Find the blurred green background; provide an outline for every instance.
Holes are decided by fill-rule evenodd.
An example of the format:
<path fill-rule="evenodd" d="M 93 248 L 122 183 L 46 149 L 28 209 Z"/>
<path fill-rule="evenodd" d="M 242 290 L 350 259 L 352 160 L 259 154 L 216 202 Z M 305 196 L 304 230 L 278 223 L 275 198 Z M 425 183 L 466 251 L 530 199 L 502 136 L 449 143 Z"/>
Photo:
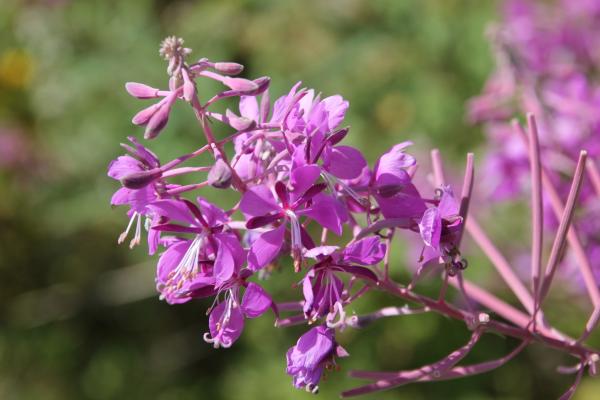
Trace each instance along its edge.
<path fill-rule="evenodd" d="M 110 210 L 109 198 L 118 185 L 106 176 L 107 163 L 121 153 L 118 144 L 131 134 L 141 137 L 142 131 L 130 125 L 130 118 L 143 104 L 125 93 L 124 81 L 137 81 L 160 87 L 166 84 L 165 65 L 157 53 L 159 41 L 167 35 L 182 36 L 194 56 L 245 63 L 247 77 L 272 76 L 272 98 L 285 92 L 298 80 L 327 94 L 341 93 L 352 104 L 346 121 L 353 127 L 348 142 L 364 149 L 371 163 L 392 144 L 409 139 L 417 142 L 413 151 L 425 157 L 432 146 L 439 147 L 459 171 L 465 150 L 478 150 L 483 134 L 463 121 L 465 100 L 478 93 L 493 66 L 483 32 L 488 23 L 498 18 L 498 2 L 474 0 L 307 0 L 301 1 L 251 0 L 188 1 L 144 0 L 1 0 L 0 5 L 0 399 L 306 399 L 311 395 L 293 389 L 285 370 L 285 352 L 306 328 L 274 329 L 271 315 L 247 322 L 243 337 L 230 350 L 214 350 L 201 339 L 207 328 L 206 302 L 198 301 L 175 307 L 159 301 L 154 289 L 154 263 L 142 249 L 116 245 L 116 238 L 126 224 L 125 209 Z M 434 361 L 467 341 L 465 326 L 431 314 L 380 321 L 361 331 L 346 330 L 339 339 L 352 356 L 340 362 L 343 371 L 331 373 L 321 387 L 320 398 L 336 398 L 340 391 L 363 383 L 345 376 L 348 369 L 407 369 Z M 369 399 L 492 399 L 555 398 L 571 384 L 573 377 L 556 375 L 554 367 L 573 360 L 534 345 L 509 365 L 483 376 L 441 383 L 417 384 L 365 397 Z M 202 141 L 190 110 L 178 104 L 167 130 L 151 146 L 164 160 L 190 150 Z M 468 360 L 480 361 L 506 354 L 516 342 L 488 334 Z M 557 298 L 553 309 L 561 327 L 575 335 L 584 315 L 571 311 L 577 299 Z M 469 272 L 482 282 L 495 282 L 488 263 L 473 249 Z M 356 304 L 355 311 L 364 312 L 395 302 L 379 294 Z M 279 298 L 292 298 L 292 288 L 277 274 L 268 286 Z M 584 379 L 578 399 L 598 399 L 599 383 Z M 491 231 L 502 240 L 515 239 L 506 226 L 524 229 L 518 217 Z M 406 280 L 405 258 L 396 256 L 396 275 Z"/>

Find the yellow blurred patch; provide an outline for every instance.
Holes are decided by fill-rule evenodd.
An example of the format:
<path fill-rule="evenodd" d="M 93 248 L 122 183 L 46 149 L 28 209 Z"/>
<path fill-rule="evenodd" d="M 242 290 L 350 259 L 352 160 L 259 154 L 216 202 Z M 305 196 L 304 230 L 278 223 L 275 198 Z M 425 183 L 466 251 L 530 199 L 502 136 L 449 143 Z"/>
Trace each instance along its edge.
<path fill-rule="evenodd" d="M 16 89 L 22 89 L 27 87 L 31 82 L 33 66 L 32 58 L 22 49 L 8 49 L 0 55 L 0 87 L 4 87 Z"/>

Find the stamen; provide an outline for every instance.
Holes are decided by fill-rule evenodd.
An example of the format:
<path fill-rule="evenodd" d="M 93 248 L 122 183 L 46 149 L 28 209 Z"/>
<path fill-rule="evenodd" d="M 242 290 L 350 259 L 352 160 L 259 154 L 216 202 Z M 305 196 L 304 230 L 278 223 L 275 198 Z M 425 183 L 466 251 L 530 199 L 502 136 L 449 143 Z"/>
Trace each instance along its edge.
<path fill-rule="evenodd" d="M 368 199 L 360 195 L 353 189 L 345 183 L 336 177 L 325 171 L 322 171 L 322 177 L 326 182 L 329 188 L 332 193 L 337 193 L 335 186 L 336 184 L 340 185 L 343 192 L 344 192 L 352 198 L 359 204 L 365 207 L 369 205 Z"/>
<path fill-rule="evenodd" d="M 335 329 L 336 328 L 345 326 L 346 320 L 346 314 L 340 301 L 336 301 L 334 305 L 334 311 L 329 313 L 326 318 L 327 327 Z M 337 314 L 339 316 L 337 321 L 333 322 Z"/>
<path fill-rule="evenodd" d="M 141 240 L 141 221 L 142 215 L 138 214 L 135 234 L 129 245 L 130 249 L 133 249 L 133 247 L 140 244 Z"/>
<path fill-rule="evenodd" d="M 138 212 L 134 212 L 130 219 L 128 224 L 124 232 L 122 232 L 118 239 L 118 244 L 122 244 L 128 235 L 134 220 L 138 214 Z"/>

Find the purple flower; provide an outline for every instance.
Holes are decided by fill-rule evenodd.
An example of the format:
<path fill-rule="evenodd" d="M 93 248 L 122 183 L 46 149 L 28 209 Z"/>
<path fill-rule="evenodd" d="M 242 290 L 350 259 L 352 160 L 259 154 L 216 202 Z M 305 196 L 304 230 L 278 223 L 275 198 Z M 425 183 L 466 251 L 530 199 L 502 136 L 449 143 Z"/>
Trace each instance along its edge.
<path fill-rule="evenodd" d="M 369 237 L 350 244 L 342 252 L 335 246 L 324 246 L 316 247 L 305 252 L 304 256 L 319 260 L 308 272 L 302 282 L 304 298 L 303 310 L 306 317 L 312 321 L 316 321 L 320 317 L 327 316 L 327 323 L 330 328 L 338 325 L 332 322 L 339 313 L 339 321 L 343 324 L 344 318 L 343 304 L 350 295 L 340 275 L 352 276 L 373 283 L 377 282 L 377 276 L 369 269 L 362 266 L 374 265 L 380 262 L 385 256 L 386 247 L 378 237 Z"/>
<path fill-rule="evenodd" d="M 204 339 L 207 343 L 211 343 L 216 348 L 222 347 L 227 348 L 231 346 L 241 335 L 244 325 L 244 317 L 249 318 L 255 318 L 260 316 L 266 312 L 269 308 L 273 307 L 271 298 L 268 294 L 260 285 L 251 282 L 247 284 L 243 297 L 240 303 L 239 298 L 239 283 L 234 284 L 234 286 L 226 290 L 225 300 L 216 305 L 210 312 L 209 321 L 209 332 L 204 335 Z"/>
<path fill-rule="evenodd" d="M 199 197 L 197 201 L 198 205 L 186 200 L 157 200 L 148 207 L 169 222 L 153 225 L 152 230 L 182 234 L 194 234 L 193 239 L 181 239 L 170 245 L 160 258 L 157 271 L 157 288 L 161 293 L 161 297 L 171 304 L 185 302 L 201 294 L 208 295 L 225 285 L 240 269 L 246 261 L 246 255 L 236 235 L 225 231 L 225 226 L 228 221 L 227 215 L 219 208 Z M 184 224 L 175 224 L 170 221 L 179 221 Z"/>
<path fill-rule="evenodd" d="M 293 385 L 297 388 L 304 389 L 309 392 L 318 393 L 318 385 L 324 370 L 326 367 L 335 365 L 334 356 L 343 357 L 349 354 L 335 342 L 334 330 L 322 326 L 318 326 L 311 329 L 300 337 L 295 346 L 291 347 L 288 351 L 286 356 L 287 360 L 287 374 L 293 376 Z"/>
<path fill-rule="evenodd" d="M 384 217 L 389 218 L 401 218 L 420 217 L 426 209 L 425 203 L 421 197 L 418 191 L 411 181 L 412 179 L 407 170 L 407 168 L 414 166 L 416 162 L 414 158 L 404 152 L 405 148 L 413 143 L 405 142 L 394 146 L 379 159 L 375 166 L 371 179 L 371 186 L 378 204 Z"/>
<path fill-rule="evenodd" d="M 346 211 L 340 203 L 330 196 L 320 193 L 326 188 L 325 184 L 314 183 L 319 175 L 319 167 L 312 165 L 296 168 L 291 175 L 290 182 L 293 190 L 289 190 L 284 183 L 280 181 L 275 184 L 274 189 L 277 196 L 277 201 L 269 188 L 263 185 L 251 187 L 244 195 L 240 204 L 240 210 L 250 217 L 246 225 L 249 230 L 264 227 L 271 224 L 280 223 L 275 228 L 260 235 L 252 244 L 248 256 L 249 268 L 255 271 L 261 269 L 272 261 L 280 252 L 284 242 L 285 229 L 287 224 L 280 222 L 290 222 L 292 256 L 295 261 L 295 269 L 298 270 L 301 257 L 302 249 L 313 247 L 310 238 L 300 223 L 300 217 L 306 216 L 316 221 L 323 226 L 331 230 L 339 236 L 342 232 L 342 225 L 347 219 Z"/>
<path fill-rule="evenodd" d="M 464 265 L 457 248 L 457 238 L 463 228 L 462 219 L 459 214 L 459 206 L 450 187 L 445 185 L 439 192 L 439 202 L 437 206 L 428 208 L 424 213 L 419 223 L 419 231 L 424 244 L 424 248 L 422 257 L 420 261 L 423 265 L 438 260 L 445 264 L 464 270 Z"/>
<path fill-rule="evenodd" d="M 134 236 L 130 243 L 130 248 L 140 243 L 141 237 L 142 217 L 147 216 L 154 220 L 147 206 L 157 199 L 161 184 L 158 180 L 161 176 L 159 160 L 156 155 L 142 145 L 134 137 L 128 137 L 129 141 L 135 146 L 133 147 L 125 144 L 121 145 L 128 151 L 129 155 L 120 156 L 109 164 L 108 171 L 108 176 L 122 182 L 125 186 L 116 191 L 112 197 L 111 202 L 112 206 L 121 205 L 128 205 L 130 208 L 128 212 L 130 219 L 126 229 L 119 237 L 118 242 L 122 244 L 135 222 L 136 227 Z M 155 233 L 149 232 L 149 239 L 150 254 L 153 254 L 156 249 L 158 237 Z"/>

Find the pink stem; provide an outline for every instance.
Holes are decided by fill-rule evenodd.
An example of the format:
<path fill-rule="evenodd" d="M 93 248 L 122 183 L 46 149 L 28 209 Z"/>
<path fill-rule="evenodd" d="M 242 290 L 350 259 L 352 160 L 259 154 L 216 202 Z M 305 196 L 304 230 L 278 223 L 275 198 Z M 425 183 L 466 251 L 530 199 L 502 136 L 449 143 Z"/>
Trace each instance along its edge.
<path fill-rule="evenodd" d="M 579 370 L 576 377 L 575 381 L 569 388 L 559 399 L 560 400 L 567 400 L 571 399 L 571 398 L 575 392 L 581 380 L 583 373 L 584 369 L 583 365 Z"/>
<path fill-rule="evenodd" d="M 411 308 L 406 305 L 401 307 L 386 307 L 372 313 L 361 315 L 354 315 L 347 317 L 346 321 L 347 325 L 356 328 L 362 328 L 381 318 L 390 317 L 412 315 L 424 313 L 430 311 L 429 307 Z"/>
<path fill-rule="evenodd" d="M 204 187 L 208 185 L 208 181 L 204 181 L 197 184 L 193 184 L 181 186 L 166 191 L 166 194 L 173 196 L 176 195 L 190 191 L 191 191 Z"/>
<path fill-rule="evenodd" d="M 580 272 L 584 280 L 588 293 L 595 308 L 600 307 L 600 290 L 596 284 L 591 265 L 581 242 L 574 228 L 570 227 L 568 232 L 567 239 L 576 259 Z M 564 206 L 553 183 L 552 183 L 543 164 L 541 172 L 543 186 L 547 193 L 554 213 L 559 221 L 564 211 Z M 518 123 L 515 122 L 513 125 L 524 141 L 528 146 L 527 138 L 525 133 Z"/>
<path fill-rule="evenodd" d="M 541 171 L 540 151 L 536 121 L 533 114 L 527 114 L 528 121 L 529 147 L 529 155 L 531 171 L 532 193 L 531 201 L 532 209 L 532 237 L 531 266 L 532 288 L 534 295 L 534 301 L 537 301 L 537 294 L 539 290 L 539 281 L 541 274 L 541 269 L 542 247 L 543 235 L 542 231 L 543 227 L 543 217 Z"/>
<path fill-rule="evenodd" d="M 471 198 L 474 180 L 474 157 L 473 153 L 467 153 L 467 160 L 466 164 L 462 190 L 461 199 L 460 209 L 459 213 L 462 218 L 463 222 L 463 228 L 460 232 L 457 241 L 456 246 L 459 247 L 461 242 L 464 231 L 464 227 L 466 223 L 469 209 L 470 199 Z"/>
<path fill-rule="evenodd" d="M 208 171 L 212 168 L 208 166 L 203 166 L 199 167 L 185 167 L 177 168 L 169 170 L 162 174 L 162 178 L 170 177 L 196 172 L 206 172 Z"/>
<path fill-rule="evenodd" d="M 593 354 L 597 354 L 596 350 L 570 340 L 560 333 L 552 329 L 541 327 L 535 335 L 527 329 L 529 317 L 508 305 L 494 296 L 466 281 L 465 288 L 471 298 L 485 305 L 497 313 L 512 321 L 515 326 L 491 319 L 485 326 L 506 336 L 510 336 L 522 340 L 534 340 L 550 347 L 564 351 L 580 359 L 583 358 L 587 359 Z M 433 311 L 442 315 L 469 323 L 473 319 L 471 314 L 446 303 L 440 303 L 433 299 L 426 296 L 419 295 L 391 281 L 385 282 L 380 282 L 378 287 L 383 290 L 404 300 L 410 301 L 428 307 Z M 489 301 L 484 300 L 483 292 Z"/>
<path fill-rule="evenodd" d="M 539 295 L 539 307 L 540 307 L 549 291 L 559 260 L 562 255 L 567 235 L 572 219 L 576 202 L 581 188 L 587 153 L 586 151 L 581 151 L 565 208 L 561 218 L 557 232 L 546 268 L 543 280 L 541 284 Z"/>
<path fill-rule="evenodd" d="M 435 186 L 438 187 L 445 184 L 445 178 L 443 170 L 443 163 L 440 154 L 439 149 L 433 149 L 431 152 L 431 158 L 433 170 L 434 172 Z"/>
<path fill-rule="evenodd" d="M 378 380 L 376 382 L 340 393 L 342 397 L 350 397 L 364 394 L 371 393 L 396 387 L 430 376 L 434 378 L 440 377 L 464 358 L 472 349 L 479 340 L 483 332 L 482 329 L 476 329 L 473 333 L 469 341 L 462 347 L 456 350 L 443 359 L 437 362 L 415 370 L 397 372 L 395 378 L 386 378 Z"/>

